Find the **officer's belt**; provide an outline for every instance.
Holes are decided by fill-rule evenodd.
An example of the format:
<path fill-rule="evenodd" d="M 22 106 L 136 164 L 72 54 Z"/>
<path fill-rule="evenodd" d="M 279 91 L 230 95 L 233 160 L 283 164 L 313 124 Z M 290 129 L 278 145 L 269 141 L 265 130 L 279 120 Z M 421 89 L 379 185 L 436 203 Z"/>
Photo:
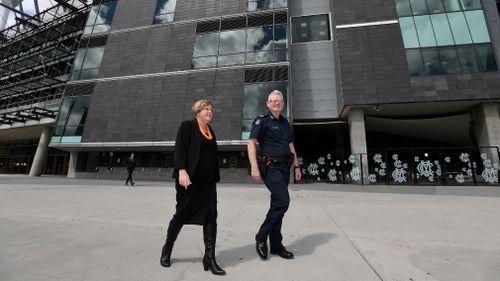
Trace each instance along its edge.
<path fill-rule="evenodd" d="M 266 156 L 262 157 L 267 161 L 265 162 L 277 164 L 280 163 L 288 163 L 290 162 L 290 158 L 279 157 L 275 157 Z"/>

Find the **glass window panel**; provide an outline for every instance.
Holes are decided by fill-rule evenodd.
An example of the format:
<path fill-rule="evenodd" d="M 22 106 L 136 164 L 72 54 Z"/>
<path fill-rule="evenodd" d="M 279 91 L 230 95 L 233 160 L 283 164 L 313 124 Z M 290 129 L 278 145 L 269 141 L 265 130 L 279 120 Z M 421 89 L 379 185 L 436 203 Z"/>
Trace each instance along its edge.
<path fill-rule="evenodd" d="M 220 55 L 218 58 L 218 65 L 219 67 L 224 66 L 236 65 L 240 65 L 244 64 L 245 58 L 245 54 L 233 54 L 231 55 Z"/>
<path fill-rule="evenodd" d="M 93 69 L 87 69 L 80 71 L 80 74 L 78 78 L 79 80 L 90 79 L 97 78 L 98 76 L 99 69 L 97 68 Z"/>
<path fill-rule="evenodd" d="M 87 49 L 79 49 L 76 56 L 75 57 L 73 64 L 73 70 L 77 70 L 81 69 L 82 65 L 85 55 Z"/>
<path fill-rule="evenodd" d="M 59 110 L 56 125 L 56 127 L 64 127 L 66 123 L 69 111 L 72 104 L 74 98 L 72 97 L 65 97 L 62 102 Z M 53 134 L 59 136 L 62 134 L 62 130 L 60 133 L 61 134 Z"/>
<path fill-rule="evenodd" d="M 262 51 L 258 52 L 250 52 L 246 54 L 246 64 L 260 63 L 265 62 L 272 62 L 274 61 L 273 52 L 271 51 Z"/>
<path fill-rule="evenodd" d="M 287 25 L 276 25 L 274 28 L 274 45 L 275 49 L 280 49 L 287 48 L 287 42 L 288 44 L 287 35 Z"/>
<path fill-rule="evenodd" d="M 311 20 L 310 30 L 311 34 L 311 41 L 331 40 L 330 39 L 330 35 L 329 22 L 328 15 L 315 15 L 310 18 Z"/>
<path fill-rule="evenodd" d="M 74 71 L 71 73 L 70 80 L 78 80 L 80 72 L 81 71 Z"/>
<path fill-rule="evenodd" d="M 111 25 L 107 24 L 104 24 L 100 25 L 96 25 L 93 30 L 92 33 L 95 34 L 104 32 L 108 32 L 111 28 Z"/>
<path fill-rule="evenodd" d="M 446 14 L 438 14 L 434 15 L 431 15 L 432 26 L 433 25 L 438 46 L 454 45 L 454 41 Z"/>
<path fill-rule="evenodd" d="M 462 0 L 460 1 L 464 10 L 470 10 L 479 9 L 483 8 L 481 6 L 480 0 Z"/>
<path fill-rule="evenodd" d="M 456 44 L 468 44 L 472 43 L 472 40 L 465 20 L 464 13 L 462 12 L 458 12 L 454 13 L 448 13 L 448 17 L 450 24 L 453 36 Z"/>
<path fill-rule="evenodd" d="M 282 8 L 287 7 L 287 0 L 274 0 L 274 8 Z"/>
<path fill-rule="evenodd" d="M 75 127 L 82 126 L 86 123 L 85 122 L 88 111 L 89 104 L 90 98 L 89 96 L 80 96 L 76 98 L 76 100 L 71 108 L 71 110 L 66 127 Z M 69 134 L 64 134 L 67 135 Z"/>
<path fill-rule="evenodd" d="M 171 14 L 156 15 L 153 20 L 153 24 L 161 24 L 165 23 L 172 22 L 174 18 L 174 13 L 169 13 Z"/>
<path fill-rule="evenodd" d="M 280 61 L 288 61 L 288 53 L 286 49 L 282 49 L 280 50 L 275 50 L 274 55 L 275 61 L 279 62 Z"/>
<path fill-rule="evenodd" d="M 230 31 L 224 31 L 220 33 L 220 39 L 219 54 L 227 54 L 245 52 L 246 30 L 234 30 Z"/>
<path fill-rule="evenodd" d="M 474 47 L 478 56 L 477 57 L 479 61 L 478 64 L 483 72 L 486 72 L 497 71 L 497 66 L 492 48 L 490 44 L 486 44 L 484 45 L 475 45 Z"/>
<path fill-rule="evenodd" d="M 432 25 L 430 20 L 430 16 L 426 15 L 424 16 L 418 16 L 414 17 L 416 29 L 417 31 L 420 44 L 421 47 L 432 47 L 437 45 L 436 42 Z"/>
<path fill-rule="evenodd" d="M 443 5 L 442 0 L 426 0 L 427 5 L 428 9 L 431 14 L 437 13 L 441 13 L 445 12 L 444 6 Z"/>
<path fill-rule="evenodd" d="M 196 34 L 194 49 L 193 53 L 193 57 L 213 55 L 217 55 L 219 44 L 219 33 L 218 32 L 214 33 Z"/>
<path fill-rule="evenodd" d="M 86 24 L 86 26 L 90 26 L 94 25 L 99 9 L 100 6 L 99 5 L 97 6 L 93 6 L 90 11 L 89 14 Z"/>
<path fill-rule="evenodd" d="M 209 57 L 201 57 L 193 58 L 192 61 L 192 67 L 193 69 L 206 68 L 211 68 L 216 67 L 217 59 L 217 57 L 216 56 L 213 56 Z"/>
<path fill-rule="evenodd" d="M 271 9 L 273 0 L 262 0 L 258 1 L 249 1 L 248 4 L 248 10 L 251 11 L 255 11 Z"/>
<path fill-rule="evenodd" d="M 405 48 L 416 48 L 420 47 L 417 34 L 414 23 L 413 17 L 402 17 L 404 18 L 399 18 L 400 27 L 402 35 Z"/>
<path fill-rule="evenodd" d="M 396 0 L 396 7 L 398 16 L 401 17 L 411 16 L 412 14 L 411 8 L 410 5 L 409 0 Z"/>
<path fill-rule="evenodd" d="M 168 13 L 173 13 L 175 12 L 176 0 L 158 0 L 156 8 L 155 15 L 167 14 Z"/>
<path fill-rule="evenodd" d="M 460 46 L 462 47 L 457 47 L 457 51 L 462 69 L 462 73 L 475 73 L 479 72 L 479 67 L 478 62 L 475 55 L 474 50 L 472 46 Z"/>
<path fill-rule="evenodd" d="M 84 28 L 84 34 L 91 34 L 92 32 L 93 26 L 88 26 Z"/>
<path fill-rule="evenodd" d="M 439 56 L 441 64 L 441 67 L 443 74 L 460 74 L 461 70 L 456 50 L 455 46 L 451 48 L 443 48 L 439 49 Z"/>
<path fill-rule="evenodd" d="M 112 3 L 104 4 L 100 5 L 100 7 L 99 12 L 97 16 L 95 24 L 97 24 L 95 25 L 107 23 L 105 24 L 111 24 L 116 8 L 116 2 Z"/>
<path fill-rule="evenodd" d="M 292 18 L 292 42 L 294 43 L 311 41 L 310 38 L 310 22 L 309 17 L 294 17 L 296 18 Z"/>
<path fill-rule="evenodd" d="M 485 43 L 490 42 L 490 39 L 483 11 L 481 10 L 477 10 L 473 11 L 468 11 L 464 12 L 472 37 L 473 43 Z"/>
<path fill-rule="evenodd" d="M 272 46 L 273 32 L 272 26 L 263 26 L 265 27 L 251 28 L 247 30 L 247 43 L 246 50 L 249 51 L 268 50 L 272 50 Z"/>
<path fill-rule="evenodd" d="M 82 69 L 84 69 L 99 68 L 99 67 L 101 63 L 104 51 L 104 47 L 98 47 L 96 48 L 88 48 L 85 57 L 82 67 Z"/>
<path fill-rule="evenodd" d="M 63 136 L 64 135 L 65 136 L 75 136 L 76 134 L 77 127 L 71 126 L 66 126 L 64 130 Z"/>
<path fill-rule="evenodd" d="M 438 50 L 434 48 L 429 48 L 427 49 L 421 49 L 424 64 L 427 74 L 432 75 L 437 75 L 442 74 L 441 64 L 439 58 Z"/>
<path fill-rule="evenodd" d="M 460 11 L 462 10 L 462 6 L 461 5 L 460 0 L 443 0 L 444 5 L 447 12 L 451 12 Z"/>
<path fill-rule="evenodd" d="M 410 2 L 412 10 L 412 14 L 415 15 L 424 15 L 428 14 L 427 6 L 425 1 L 421 0 L 410 0 Z"/>
<path fill-rule="evenodd" d="M 409 50 L 406 50 L 406 55 L 408 66 L 409 72 L 411 76 L 421 76 L 426 75 L 426 71 L 424 66 L 422 57 L 420 49 L 413 49 Z"/>

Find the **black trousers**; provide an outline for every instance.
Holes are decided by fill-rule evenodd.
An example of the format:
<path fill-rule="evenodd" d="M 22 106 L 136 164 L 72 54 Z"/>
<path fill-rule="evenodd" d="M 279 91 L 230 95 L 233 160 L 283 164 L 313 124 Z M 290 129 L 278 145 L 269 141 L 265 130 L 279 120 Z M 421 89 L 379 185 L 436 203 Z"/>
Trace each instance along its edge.
<path fill-rule="evenodd" d="M 256 236 L 256 240 L 262 241 L 266 241 L 269 236 L 271 250 L 272 249 L 279 249 L 282 245 L 282 236 L 281 232 L 282 220 L 289 206 L 290 201 L 288 189 L 288 185 L 290 174 L 290 165 L 287 163 L 279 163 L 275 164 L 272 164 L 268 167 L 266 176 L 263 179 L 266 186 L 271 193 L 270 198 L 271 200 L 269 209 L 265 219 Z"/>
<path fill-rule="evenodd" d="M 132 178 L 133 170 L 127 169 L 128 176 L 126 180 L 126 184 L 128 184 L 129 180 L 131 184 L 134 184 L 134 182 Z"/>

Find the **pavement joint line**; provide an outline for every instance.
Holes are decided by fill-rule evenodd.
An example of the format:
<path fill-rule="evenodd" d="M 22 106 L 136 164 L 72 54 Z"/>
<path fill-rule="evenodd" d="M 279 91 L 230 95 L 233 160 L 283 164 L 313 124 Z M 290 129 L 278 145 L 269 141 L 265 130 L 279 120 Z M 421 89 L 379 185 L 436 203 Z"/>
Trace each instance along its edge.
<path fill-rule="evenodd" d="M 344 230 L 339 223 L 337 223 L 335 219 L 326 211 L 322 203 L 318 201 L 317 203 L 321 206 L 321 208 L 323 211 L 330 219 L 340 230 L 344 236 L 349 242 L 352 246 L 374 273 L 378 278 L 379 280 L 384 281 L 385 281 L 382 277 L 368 260 L 365 256 L 355 244 L 354 242 L 347 234 Z"/>

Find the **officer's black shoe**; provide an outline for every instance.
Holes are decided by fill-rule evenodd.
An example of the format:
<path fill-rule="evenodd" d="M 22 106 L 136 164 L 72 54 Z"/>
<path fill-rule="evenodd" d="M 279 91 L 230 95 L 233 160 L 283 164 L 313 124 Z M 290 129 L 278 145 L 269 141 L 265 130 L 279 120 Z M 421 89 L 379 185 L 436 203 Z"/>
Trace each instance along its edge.
<path fill-rule="evenodd" d="M 277 255 L 285 259 L 293 259 L 294 257 L 293 253 L 291 252 L 286 250 L 286 248 L 282 246 L 282 247 L 275 249 L 271 249 L 270 253 L 274 255 Z"/>
<path fill-rule="evenodd" d="M 261 241 L 257 240 L 256 241 L 256 250 L 259 256 L 264 260 L 266 260 L 268 256 L 268 250 L 266 242 Z"/>

